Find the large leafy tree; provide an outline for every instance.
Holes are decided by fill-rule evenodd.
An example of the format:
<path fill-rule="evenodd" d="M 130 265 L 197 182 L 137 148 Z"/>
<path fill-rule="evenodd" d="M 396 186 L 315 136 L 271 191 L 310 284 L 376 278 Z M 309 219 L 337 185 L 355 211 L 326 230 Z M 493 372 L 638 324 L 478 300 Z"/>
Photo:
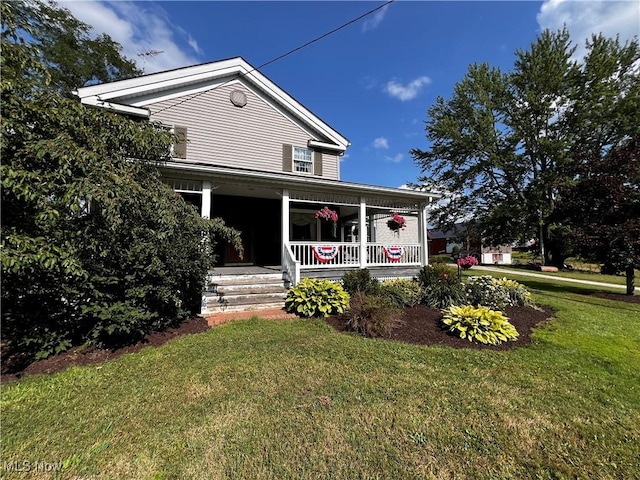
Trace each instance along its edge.
<path fill-rule="evenodd" d="M 576 220 L 570 232 L 577 252 L 587 258 L 591 258 L 603 263 L 605 270 L 611 273 L 625 272 L 627 279 L 627 294 L 634 294 L 635 273 L 634 268 L 640 267 L 640 134 L 615 146 L 603 156 L 597 155 L 587 158 L 583 158 L 567 166 L 567 175 L 573 179 L 561 188 L 563 203 L 557 214 Z"/>
<path fill-rule="evenodd" d="M 2 2 L 2 67 L 1 94 L 3 113 L 1 122 L 2 228 L 1 236 L 2 288 L 2 343 L 28 356 L 45 355 L 81 343 L 115 344 L 135 340 L 145 333 L 180 320 L 198 308 L 206 271 L 212 265 L 215 240 L 221 236 L 238 245 L 238 232 L 224 226 L 223 221 L 204 219 L 161 181 L 157 165 L 167 159 L 173 137 L 155 125 L 85 106 L 61 93 L 61 89 L 76 78 L 50 83 L 61 71 L 40 47 L 39 24 L 30 22 L 25 5 Z M 55 10 L 55 18 L 66 25 L 78 25 L 64 10 Z M 73 64 L 72 51 L 64 64 Z M 118 55 L 117 48 L 109 54 Z"/>
<path fill-rule="evenodd" d="M 572 248 L 569 238 L 574 219 L 563 217 L 564 222 L 557 221 L 557 211 L 562 202 L 559 190 L 569 181 L 566 166 L 596 156 L 602 157 L 613 147 L 638 132 L 640 121 L 640 78 L 637 66 L 640 55 L 637 40 L 623 44 L 617 39 L 594 36 L 587 43 L 587 54 L 581 62 L 573 60 L 575 49 L 565 29 L 558 32 L 544 31 L 528 50 L 517 50 L 513 71 L 505 73 L 486 64 L 471 65 L 465 77 L 456 84 L 451 99 L 439 98 L 429 110 L 425 129 L 432 146 L 426 150 L 414 149 L 411 153 L 423 170 L 421 181 L 444 191 L 445 201 L 433 211 L 432 218 L 442 227 L 450 227 L 458 218 L 472 218 L 481 225 L 486 239 L 493 243 L 516 241 L 536 237 L 541 245 L 544 263 L 562 264 Z"/>

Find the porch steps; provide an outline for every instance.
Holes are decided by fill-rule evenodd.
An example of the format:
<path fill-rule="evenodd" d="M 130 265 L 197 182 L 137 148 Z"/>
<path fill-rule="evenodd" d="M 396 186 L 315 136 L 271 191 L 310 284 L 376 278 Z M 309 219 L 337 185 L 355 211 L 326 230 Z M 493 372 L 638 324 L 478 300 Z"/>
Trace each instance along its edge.
<path fill-rule="evenodd" d="M 217 275 L 211 272 L 208 276 L 208 286 L 203 303 L 202 315 L 208 315 L 226 312 L 241 312 L 271 308 L 283 308 L 286 292 L 281 273 L 245 274 L 229 274 Z"/>

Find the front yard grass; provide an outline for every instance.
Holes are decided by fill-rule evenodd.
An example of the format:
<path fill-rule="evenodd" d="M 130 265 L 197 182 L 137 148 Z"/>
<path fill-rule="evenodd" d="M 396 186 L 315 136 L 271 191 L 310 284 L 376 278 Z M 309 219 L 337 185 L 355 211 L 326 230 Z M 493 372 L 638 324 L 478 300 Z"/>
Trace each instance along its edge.
<path fill-rule="evenodd" d="M 150 348 L 99 366 L 73 368 L 51 377 L 28 377 L 16 383 L 2 386 L 2 478 L 23 479 L 26 474 L 9 470 L 13 462 L 64 462 L 61 474 L 39 472 L 37 478 L 149 479 L 236 478 L 408 478 L 572 478 L 597 479 L 640 478 L 640 305 L 587 296 L 588 288 L 521 277 L 534 291 L 537 301 L 557 308 L 557 319 L 537 330 L 529 347 L 502 352 L 413 346 L 337 333 L 320 320 L 265 321 L 254 319 L 217 327 L 205 333 L 180 338 L 160 348 Z"/>

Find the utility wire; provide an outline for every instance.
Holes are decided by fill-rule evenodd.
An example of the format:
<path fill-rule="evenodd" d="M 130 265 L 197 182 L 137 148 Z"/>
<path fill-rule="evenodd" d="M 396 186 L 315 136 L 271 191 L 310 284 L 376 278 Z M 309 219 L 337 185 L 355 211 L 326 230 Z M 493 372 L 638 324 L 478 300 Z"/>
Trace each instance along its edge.
<path fill-rule="evenodd" d="M 245 73 L 240 73 L 238 77 L 239 78 L 246 76 L 290 55 L 337 32 L 342 29 L 378 11 L 395 2 L 395 0 L 389 0 L 383 4 L 363 14 L 316 38 L 281 55 L 257 67 L 255 67 Z M 216 88 L 222 87 L 237 79 L 234 77 L 221 84 L 201 92 L 196 93 L 191 96 L 157 111 L 153 114 L 157 114 L 185 103 L 198 97 Z"/>

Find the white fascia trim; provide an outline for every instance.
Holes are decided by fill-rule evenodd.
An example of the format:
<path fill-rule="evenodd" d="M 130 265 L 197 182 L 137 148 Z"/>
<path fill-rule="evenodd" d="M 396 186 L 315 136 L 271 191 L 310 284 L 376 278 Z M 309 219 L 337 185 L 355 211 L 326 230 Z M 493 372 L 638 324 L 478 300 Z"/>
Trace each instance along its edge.
<path fill-rule="evenodd" d="M 114 112 L 137 116 L 145 118 L 150 118 L 150 112 L 148 109 L 115 103 L 102 101 L 101 99 L 94 97 L 90 97 L 88 98 L 82 98 L 81 103 L 86 105 L 104 108 Z"/>
<path fill-rule="evenodd" d="M 308 140 L 308 147 L 312 148 L 316 148 L 328 150 L 337 151 L 341 153 L 347 149 L 340 145 L 331 144 L 315 140 Z"/>
<path fill-rule="evenodd" d="M 217 76 L 226 70 L 233 72 L 238 69 L 241 60 L 238 56 L 237 58 L 177 69 L 169 71 L 146 75 L 140 77 L 124 80 L 78 88 L 77 95 L 81 97 L 102 95 L 121 96 L 125 95 L 124 91 L 128 91 L 140 87 L 145 91 L 149 89 L 154 89 L 165 82 L 170 82 L 177 79 L 179 84 L 190 80 L 190 77 L 205 75 Z"/>
<path fill-rule="evenodd" d="M 206 165 L 172 162 L 161 164 L 160 168 L 212 175 L 217 175 L 241 179 L 243 177 L 258 180 L 269 181 L 299 188 L 307 188 L 311 185 L 326 188 L 334 191 L 344 189 L 356 191 L 362 194 L 391 196 L 399 198 L 425 202 L 431 201 L 432 198 L 438 199 L 442 196 L 434 192 L 428 192 L 362 184 L 326 179 L 322 179 L 307 177 L 297 177 L 281 174 L 256 171 L 246 171 Z"/>

